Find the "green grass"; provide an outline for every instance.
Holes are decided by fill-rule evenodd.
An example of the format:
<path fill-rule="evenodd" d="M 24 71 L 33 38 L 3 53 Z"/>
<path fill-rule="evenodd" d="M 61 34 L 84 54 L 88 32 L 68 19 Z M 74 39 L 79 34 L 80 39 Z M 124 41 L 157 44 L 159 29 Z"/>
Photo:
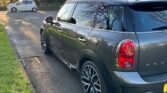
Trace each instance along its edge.
<path fill-rule="evenodd" d="M 6 7 L 0 7 L 0 11 L 5 11 L 6 9 Z"/>
<path fill-rule="evenodd" d="M 0 93 L 32 93 L 32 91 L 29 85 L 29 83 L 27 79 L 26 79 L 24 74 L 22 70 L 18 60 L 12 48 L 11 47 L 11 46 L 7 37 L 6 36 L 5 32 L 3 30 L 2 26 L 0 26 Z"/>

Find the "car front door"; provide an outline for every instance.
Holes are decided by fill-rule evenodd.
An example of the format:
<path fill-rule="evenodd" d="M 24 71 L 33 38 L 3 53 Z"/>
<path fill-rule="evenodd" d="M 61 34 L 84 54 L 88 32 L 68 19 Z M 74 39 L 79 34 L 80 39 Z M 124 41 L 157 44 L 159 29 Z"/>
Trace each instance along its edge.
<path fill-rule="evenodd" d="M 17 5 L 17 9 L 20 11 L 26 11 L 27 7 L 27 1 L 21 1 L 19 5 Z"/>
<path fill-rule="evenodd" d="M 94 3 L 89 3 L 83 2 L 85 3 L 78 3 L 74 12 L 72 16 L 71 18 L 70 16 L 69 23 L 64 24 L 64 29 L 62 33 L 63 39 L 63 43 L 64 45 L 62 54 L 64 58 L 66 61 L 71 63 L 73 67 L 74 66 L 77 65 L 76 63 L 79 56 L 82 50 L 86 48 L 88 41 L 89 34 L 91 33 L 93 25 L 94 18 L 96 13 L 96 9 L 97 5 Z"/>
<path fill-rule="evenodd" d="M 16 7 L 18 11 L 21 11 L 22 9 L 21 10 L 22 6 L 22 2 L 17 2 L 14 7 Z"/>
<path fill-rule="evenodd" d="M 62 50 L 64 46 L 62 41 L 62 37 L 63 33 L 62 35 L 64 28 L 64 24 L 66 24 L 68 19 L 69 19 L 70 16 L 74 8 L 75 4 L 76 3 L 66 3 L 60 10 L 57 15 L 57 19 L 55 20 L 54 21 L 52 25 L 48 27 L 50 28 L 47 29 L 48 34 L 49 32 L 49 36 L 50 46 L 51 48 L 54 52 L 55 53 L 60 57 L 63 58 L 61 54 Z"/>

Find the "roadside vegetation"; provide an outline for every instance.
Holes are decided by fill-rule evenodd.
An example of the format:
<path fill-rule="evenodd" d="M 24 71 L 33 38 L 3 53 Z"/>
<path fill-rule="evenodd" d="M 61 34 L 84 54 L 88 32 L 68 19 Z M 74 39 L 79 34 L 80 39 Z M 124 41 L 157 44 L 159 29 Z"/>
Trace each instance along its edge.
<path fill-rule="evenodd" d="M 0 25 L 4 25 L 8 22 L 8 18 L 5 12 L 0 12 Z"/>
<path fill-rule="evenodd" d="M 16 56 L 14 52 L 4 31 L 2 30 L 4 30 L 1 24 L 0 27 L 0 93 L 32 93 L 31 87 L 30 87 L 28 79 L 26 79 L 26 77 Z"/>

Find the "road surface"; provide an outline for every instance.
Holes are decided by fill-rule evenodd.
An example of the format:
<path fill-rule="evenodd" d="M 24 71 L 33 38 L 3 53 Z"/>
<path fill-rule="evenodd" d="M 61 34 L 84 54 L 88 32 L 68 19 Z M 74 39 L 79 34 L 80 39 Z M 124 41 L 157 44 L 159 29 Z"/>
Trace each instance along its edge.
<path fill-rule="evenodd" d="M 56 16 L 56 12 L 47 12 L 39 11 L 41 12 L 33 13 L 29 12 L 11 13 L 6 13 L 9 18 L 7 25 L 5 28 L 12 43 L 12 44 L 24 67 L 26 72 L 29 77 L 32 84 L 37 93 L 81 93 L 81 89 L 80 84 L 79 77 L 78 73 L 74 70 L 71 70 L 58 59 L 52 55 L 44 55 L 42 52 L 40 45 L 40 26 L 42 22 L 43 19 L 47 16 Z"/>

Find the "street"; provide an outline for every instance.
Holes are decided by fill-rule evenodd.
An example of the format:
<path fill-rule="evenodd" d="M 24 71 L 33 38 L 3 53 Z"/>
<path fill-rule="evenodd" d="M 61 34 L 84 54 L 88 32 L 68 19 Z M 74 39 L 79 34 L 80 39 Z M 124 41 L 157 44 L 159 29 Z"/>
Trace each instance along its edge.
<path fill-rule="evenodd" d="M 74 70 L 71 70 L 58 59 L 55 56 L 51 55 L 44 55 L 42 52 L 40 45 L 40 26 L 44 18 L 50 15 L 55 17 L 56 16 L 56 12 L 46 12 L 40 11 L 36 13 L 27 12 L 11 13 L 6 14 L 9 18 L 7 25 L 5 28 L 11 41 L 14 48 L 19 58 L 22 63 L 27 74 L 34 88 L 37 93 L 81 93 L 81 90 L 78 72 Z"/>

